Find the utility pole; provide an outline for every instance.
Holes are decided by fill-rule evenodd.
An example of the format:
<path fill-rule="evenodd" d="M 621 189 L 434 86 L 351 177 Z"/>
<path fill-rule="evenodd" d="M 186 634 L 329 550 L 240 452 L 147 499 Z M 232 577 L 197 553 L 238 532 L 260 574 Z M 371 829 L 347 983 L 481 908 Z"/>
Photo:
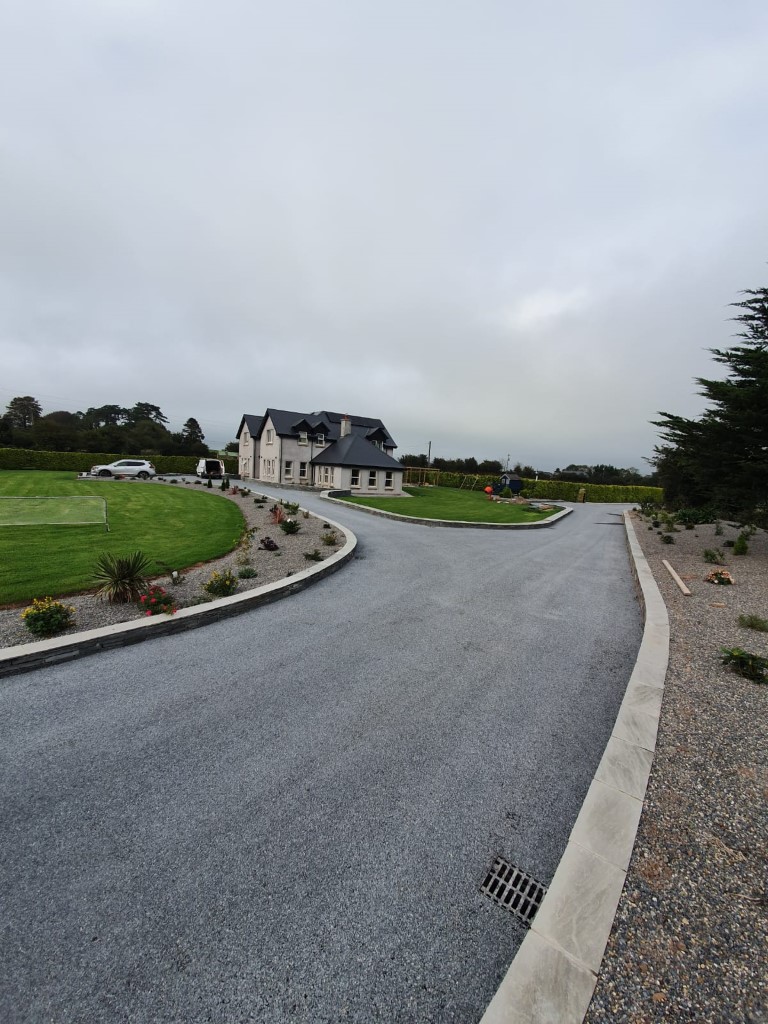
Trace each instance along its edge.
<path fill-rule="evenodd" d="M 432 443 L 430 440 L 428 443 L 428 468 L 431 464 L 431 447 Z"/>

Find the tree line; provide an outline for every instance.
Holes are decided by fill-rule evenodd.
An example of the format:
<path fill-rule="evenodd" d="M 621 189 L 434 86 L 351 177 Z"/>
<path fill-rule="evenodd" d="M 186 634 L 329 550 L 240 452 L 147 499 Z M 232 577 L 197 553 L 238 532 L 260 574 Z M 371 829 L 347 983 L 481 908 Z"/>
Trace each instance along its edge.
<path fill-rule="evenodd" d="M 642 474 L 635 468 L 620 468 L 605 464 L 599 464 L 594 466 L 570 464 L 562 469 L 558 468 L 553 472 L 536 470 L 533 466 L 517 462 L 510 470 L 525 479 L 552 479 L 585 483 L 617 485 L 641 485 L 652 486 L 656 484 L 655 474 Z M 406 466 L 437 469 L 443 471 L 471 475 L 500 475 L 505 469 L 500 460 L 487 459 L 480 461 L 473 457 L 462 459 L 446 459 L 437 457 L 428 462 L 427 454 L 413 455 L 407 454 L 400 457 L 400 463 Z"/>
<path fill-rule="evenodd" d="M 167 426 L 169 421 L 158 406 L 147 402 L 139 402 L 129 408 L 111 404 L 75 412 L 59 410 L 44 414 L 40 404 L 33 396 L 17 396 L 10 401 L 0 419 L 0 446 L 53 451 L 74 451 L 108 453 L 120 455 L 205 455 L 209 453 L 200 424 L 194 417 L 188 418 L 179 432 L 171 432 Z"/>
<path fill-rule="evenodd" d="M 662 411 L 654 425 L 660 428 L 661 444 L 656 447 L 652 462 L 669 503 L 674 507 L 709 506 L 715 514 L 768 527 L 768 287 L 742 291 L 746 298 L 731 305 L 741 311 L 732 319 L 743 328 L 737 333 L 738 342 L 725 349 L 709 349 L 715 361 L 729 370 L 725 379 L 696 378 L 700 393 L 712 404 L 700 417 L 693 419 Z"/>

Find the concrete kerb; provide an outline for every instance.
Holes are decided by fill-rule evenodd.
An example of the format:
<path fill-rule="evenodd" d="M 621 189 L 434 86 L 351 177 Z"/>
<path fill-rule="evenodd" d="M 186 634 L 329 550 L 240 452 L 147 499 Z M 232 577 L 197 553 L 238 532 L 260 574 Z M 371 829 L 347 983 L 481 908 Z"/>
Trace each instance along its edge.
<path fill-rule="evenodd" d="M 339 496 L 349 496 L 351 491 L 327 490 L 321 492 L 320 497 L 328 501 L 343 505 L 347 509 L 351 508 L 356 510 L 409 524 L 423 525 L 433 527 L 488 529 L 506 530 L 515 529 L 532 529 L 548 527 L 572 512 L 572 508 L 562 507 L 561 511 L 546 520 L 533 523 L 490 523 L 463 521 L 438 520 L 407 516 L 370 507 L 354 504 L 341 500 Z"/>
<path fill-rule="evenodd" d="M 636 536 L 629 514 L 623 513 L 630 561 L 644 615 L 643 639 L 613 731 L 547 893 L 516 956 L 479 1024 L 581 1024 L 588 1010 L 626 876 L 636 836 L 653 757 L 669 653 L 669 622 L 666 607 Z"/>
<path fill-rule="evenodd" d="M 246 592 L 181 609 L 173 615 L 159 615 L 8 648 L 0 649 L 0 678 L 111 649 L 130 645 L 158 637 L 198 628 L 216 621 L 252 610 L 300 591 L 338 570 L 352 558 L 357 545 L 357 536 L 340 524 L 310 512 L 312 516 L 328 521 L 345 539 L 344 546 L 324 561 L 294 575 Z"/>

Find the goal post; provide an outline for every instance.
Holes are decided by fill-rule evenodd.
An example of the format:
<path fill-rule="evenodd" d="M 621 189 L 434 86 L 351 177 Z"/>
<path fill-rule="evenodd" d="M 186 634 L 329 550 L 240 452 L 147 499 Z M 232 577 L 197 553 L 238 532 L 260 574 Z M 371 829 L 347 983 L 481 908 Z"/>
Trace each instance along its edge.
<path fill-rule="evenodd" d="M 60 525 L 102 525 L 109 532 L 107 500 L 100 496 L 60 496 L 0 496 L 0 527 L 17 526 Z"/>

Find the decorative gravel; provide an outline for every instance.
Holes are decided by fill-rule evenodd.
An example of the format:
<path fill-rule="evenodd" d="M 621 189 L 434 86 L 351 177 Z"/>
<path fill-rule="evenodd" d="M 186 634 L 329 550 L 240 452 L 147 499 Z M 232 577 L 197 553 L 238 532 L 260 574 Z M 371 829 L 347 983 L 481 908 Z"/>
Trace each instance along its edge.
<path fill-rule="evenodd" d="M 276 581 L 308 568 L 314 563 L 303 556 L 317 549 L 325 560 L 343 545 L 343 536 L 338 532 L 323 527 L 325 521 L 313 515 L 305 519 L 301 510 L 295 517 L 301 526 L 297 534 L 286 534 L 270 520 L 270 508 L 276 501 L 271 498 L 266 500 L 262 509 L 253 500 L 260 492 L 253 491 L 247 496 L 225 494 L 240 507 L 249 528 L 255 528 L 251 549 L 251 559 L 258 576 L 248 579 L 241 579 L 236 592 L 241 593 Z M 238 560 L 244 554 L 238 549 L 223 557 L 183 570 L 179 574 L 181 582 L 174 585 L 167 573 L 153 581 L 172 593 L 179 608 L 192 604 L 206 593 L 202 587 L 210 578 L 213 571 L 222 572 L 229 568 L 236 576 L 242 567 Z M 80 631 L 106 626 L 143 617 L 136 605 L 112 605 L 88 592 L 61 598 L 62 602 L 75 608 L 75 630 Z M 29 632 L 21 618 L 22 606 L 0 610 L 0 648 L 33 642 L 38 639 Z M 279 546 L 278 553 L 259 549 L 260 541 L 266 536 L 271 537 Z M 331 546 L 325 544 L 322 537 L 333 533 L 337 542 Z M 158 481 L 157 486 L 170 486 Z"/>
<path fill-rule="evenodd" d="M 657 749 L 632 861 L 587 1020 L 588 1024 L 661 1021 L 755 1024 L 768 1022 L 768 894 L 768 817 L 765 812 L 768 795 L 768 686 L 752 683 L 721 665 L 721 647 L 738 647 L 768 658 L 768 634 L 737 625 L 739 613 L 768 618 L 768 535 L 761 530 L 751 538 L 747 556 L 735 556 L 723 541 L 736 540 L 740 528 L 724 524 L 718 537 L 713 524 L 673 533 L 674 544 L 664 544 L 646 520 L 636 514 L 635 529 L 669 612 L 671 632 L 670 655 Z M 726 568 L 735 580 L 732 586 L 713 585 L 704 579 L 716 566 L 703 561 L 704 549 L 722 549 Z M 684 597 L 661 561 L 667 559 L 693 593 Z"/>

